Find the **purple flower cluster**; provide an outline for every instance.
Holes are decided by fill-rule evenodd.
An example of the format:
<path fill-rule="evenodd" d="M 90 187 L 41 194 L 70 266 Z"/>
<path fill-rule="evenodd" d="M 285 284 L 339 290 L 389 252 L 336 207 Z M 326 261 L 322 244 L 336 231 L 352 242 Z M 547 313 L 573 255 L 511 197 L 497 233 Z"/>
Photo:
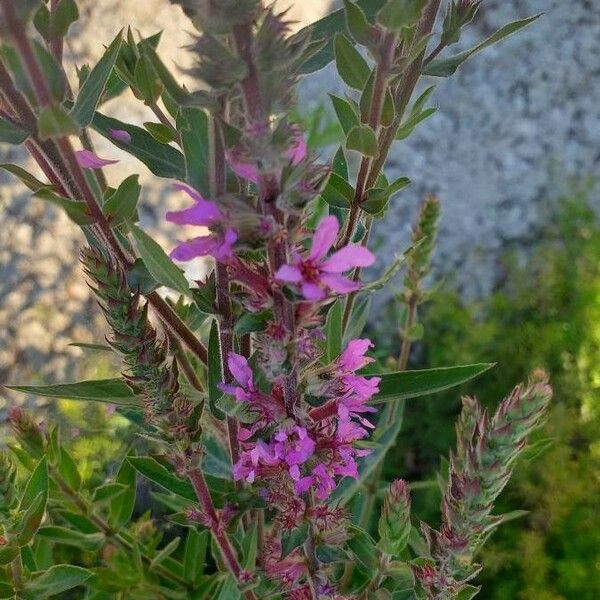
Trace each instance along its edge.
<path fill-rule="evenodd" d="M 258 480 L 268 487 L 270 478 L 278 482 L 284 474 L 298 496 L 313 488 L 318 500 L 326 500 L 337 485 L 336 478 L 346 476 L 358 478 L 357 459 L 371 451 L 355 447 L 355 442 L 368 436 L 373 426 L 363 415 L 377 410 L 367 403 L 377 392 L 380 378 L 357 375 L 356 371 L 373 361 L 365 354 L 372 345 L 368 339 L 358 339 L 351 342 L 323 376 L 327 379 L 317 392 L 324 400 L 322 405 L 311 410 L 303 421 L 289 418 L 277 393 L 267 394 L 256 387 L 252 371 L 246 359 L 234 353 L 229 354 L 228 365 L 237 385 L 221 384 L 220 390 L 235 397 L 237 401 L 247 403 L 251 411 L 257 414 L 257 420 L 248 428 L 240 429 L 239 439 L 242 445 L 242 455 L 233 468 L 234 479 L 253 483 Z"/>

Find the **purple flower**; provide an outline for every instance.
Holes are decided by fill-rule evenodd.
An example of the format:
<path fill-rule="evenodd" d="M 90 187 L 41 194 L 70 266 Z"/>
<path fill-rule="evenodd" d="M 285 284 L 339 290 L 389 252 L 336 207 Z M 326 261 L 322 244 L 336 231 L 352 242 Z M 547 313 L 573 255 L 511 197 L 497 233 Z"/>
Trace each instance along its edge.
<path fill-rule="evenodd" d="M 241 178 L 254 183 L 258 183 L 259 171 L 256 164 L 240 161 L 236 159 L 234 153 L 228 153 L 227 156 L 228 163 L 232 170 Z M 292 144 L 288 150 L 284 153 L 284 157 L 290 161 L 293 166 L 296 166 L 306 158 L 307 154 L 307 146 L 305 138 L 299 130 L 296 130 Z"/>
<path fill-rule="evenodd" d="M 274 455 L 285 462 L 289 468 L 290 476 L 297 482 L 300 478 L 299 465 L 305 463 L 313 454 L 315 450 L 315 443 L 308 434 L 306 429 L 297 425 L 278 430 L 274 437 Z"/>
<path fill-rule="evenodd" d="M 229 352 L 227 358 L 227 363 L 230 371 L 235 380 L 239 384 L 238 386 L 222 383 L 218 384 L 218 388 L 225 393 L 234 396 L 238 402 L 249 401 L 257 391 L 253 379 L 253 374 L 246 358 L 233 352 Z"/>
<path fill-rule="evenodd" d="M 179 261 L 188 261 L 200 256 L 213 256 L 218 262 L 228 262 L 233 256 L 233 245 L 237 240 L 238 236 L 237 232 L 217 205 L 204 199 L 197 191 L 184 184 L 175 184 L 174 189 L 187 193 L 195 201 L 194 205 L 184 210 L 166 213 L 166 220 L 181 225 L 191 225 L 207 227 L 210 231 L 208 235 L 200 236 L 179 244 L 171 253 L 172 258 Z"/>
<path fill-rule="evenodd" d="M 368 364 L 374 362 L 374 359 L 365 355 L 370 348 L 374 347 L 374 344 L 368 339 L 355 339 L 350 341 L 337 360 L 337 364 L 340 371 L 345 372 L 355 372 Z"/>
<path fill-rule="evenodd" d="M 76 153 L 76 158 L 78 163 L 80 167 L 87 169 L 99 169 L 105 166 L 114 164 L 120 161 L 114 160 L 102 159 L 92 152 L 88 150 L 77 150 Z"/>
<path fill-rule="evenodd" d="M 345 246 L 326 259 L 326 255 L 337 239 L 339 228 L 339 224 L 335 216 L 328 216 L 321 220 L 314 234 L 312 246 L 307 258 L 295 257 L 293 264 L 280 267 L 275 276 L 278 280 L 299 285 L 305 299 L 315 301 L 324 300 L 328 289 L 338 293 L 345 294 L 361 289 L 360 283 L 352 281 L 340 274 L 356 267 L 363 267 L 370 266 L 375 260 L 374 255 L 365 247 L 353 244 Z"/>
<path fill-rule="evenodd" d="M 124 144 L 130 144 L 132 140 L 131 135 L 127 131 L 119 129 L 108 129 L 108 133 L 111 138 Z"/>

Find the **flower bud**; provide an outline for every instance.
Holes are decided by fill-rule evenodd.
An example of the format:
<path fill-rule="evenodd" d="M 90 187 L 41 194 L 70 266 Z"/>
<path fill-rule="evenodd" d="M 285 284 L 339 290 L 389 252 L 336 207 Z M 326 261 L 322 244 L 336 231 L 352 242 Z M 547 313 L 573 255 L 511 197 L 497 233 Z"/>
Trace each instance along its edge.
<path fill-rule="evenodd" d="M 12 407 L 8 412 L 8 417 L 15 435 L 22 446 L 34 458 L 41 458 L 44 453 L 45 442 L 40 428 L 29 413 L 19 407 Z"/>
<path fill-rule="evenodd" d="M 14 484 L 16 476 L 16 468 L 7 452 L 2 451 L 0 454 L 0 515 L 7 516 L 11 508 L 15 505 L 17 498 L 17 492 Z"/>
<path fill-rule="evenodd" d="M 404 480 L 395 480 L 391 484 L 386 494 L 378 527 L 380 538 L 380 545 L 383 551 L 397 557 L 407 544 L 411 528 L 410 514 L 411 502 L 409 487 Z"/>
<path fill-rule="evenodd" d="M 441 42 L 444 46 L 448 46 L 458 42 L 460 38 L 462 28 L 473 20 L 481 2 L 478 0 L 458 0 L 457 2 L 453 1 L 449 6 L 444 20 L 443 31 L 441 38 Z"/>

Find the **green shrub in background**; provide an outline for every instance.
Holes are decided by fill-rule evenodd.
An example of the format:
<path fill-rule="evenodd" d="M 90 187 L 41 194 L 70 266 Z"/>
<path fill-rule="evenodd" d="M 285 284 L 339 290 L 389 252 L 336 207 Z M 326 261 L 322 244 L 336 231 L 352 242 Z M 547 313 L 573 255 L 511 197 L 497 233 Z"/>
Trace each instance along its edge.
<path fill-rule="evenodd" d="M 462 363 L 495 360 L 498 366 L 468 388 L 485 404 L 508 392 L 505 382 L 520 379 L 533 368 L 541 367 L 553 373 L 555 397 L 550 419 L 525 460 L 518 465 L 515 476 L 501 499 L 500 514 L 519 507 L 530 511 L 497 531 L 485 552 L 482 598 L 501 600 L 594 600 L 600 597 L 600 228 L 588 202 L 594 186 L 585 185 L 569 198 L 563 198 L 533 253 L 526 260 L 514 254 L 507 258 L 504 282 L 492 297 L 480 303 L 463 303 L 455 292 L 437 293 L 422 316 L 425 334 L 414 361 L 433 367 L 449 362 Z M 435 475 L 441 458 L 454 443 L 454 421 L 461 407 L 456 389 L 433 397 L 407 404 L 403 434 L 389 460 L 389 466 L 402 464 L 409 480 L 424 482 L 415 487 L 414 509 L 420 517 L 429 520 L 440 500 Z"/>

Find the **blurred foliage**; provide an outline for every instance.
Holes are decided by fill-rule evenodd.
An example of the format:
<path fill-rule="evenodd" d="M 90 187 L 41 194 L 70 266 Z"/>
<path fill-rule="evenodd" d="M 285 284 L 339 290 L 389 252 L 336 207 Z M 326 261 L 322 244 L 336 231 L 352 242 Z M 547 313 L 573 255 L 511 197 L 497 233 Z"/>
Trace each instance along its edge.
<path fill-rule="evenodd" d="M 563 599 L 592 600 L 600 597 L 600 294 L 600 228 L 588 201 L 594 187 L 590 182 L 557 203 L 556 213 L 527 259 L 515 252 L 507 256 L 501 288 L 484 302 L 463 303 L 455 292 L 435 293 L 422 318 L 426 329 L 422 343 L 414 352 L 413 368 L 496 360 L 498 367 L 468 385 L 464 392 L 476 395 L 487 407 L 495 406 L 515 382 L 523 379 L 534 368 L 541 367 L 550 372 L 555 392 L 554 407 L 546 426 L 517 468 L 514 476 L 497 507 L 497 514 L 525 507 L 530 514 L 501 527 L 483 553 L 482 598 L 498 600 L 558 600 Z M 453 391 L 408 403 L 401 437 L 386 464 L 396 472 L 400 464 L 409 480 L 421 482 L 415 486 L 414 515 L 430 522 L 435 518 L 441 494 L 434 478 L 441 459 L 454 444 L 454 425 L 459 409 L 459 394 Z"/>

